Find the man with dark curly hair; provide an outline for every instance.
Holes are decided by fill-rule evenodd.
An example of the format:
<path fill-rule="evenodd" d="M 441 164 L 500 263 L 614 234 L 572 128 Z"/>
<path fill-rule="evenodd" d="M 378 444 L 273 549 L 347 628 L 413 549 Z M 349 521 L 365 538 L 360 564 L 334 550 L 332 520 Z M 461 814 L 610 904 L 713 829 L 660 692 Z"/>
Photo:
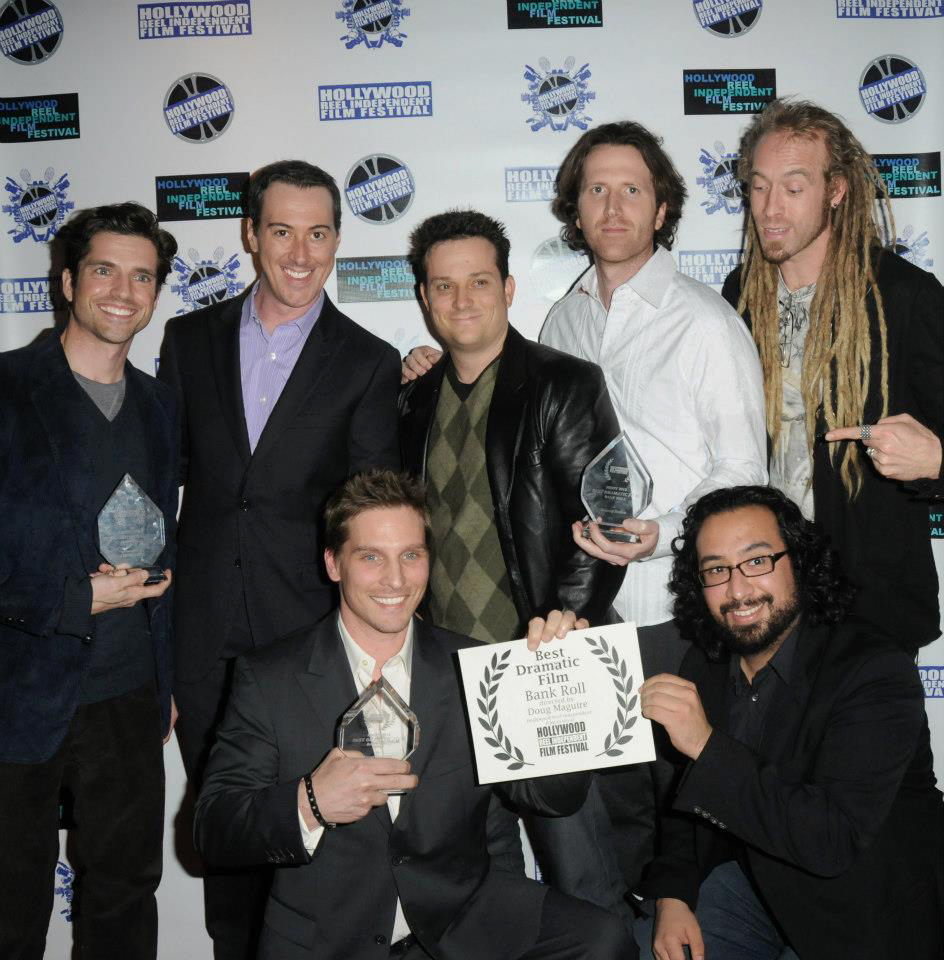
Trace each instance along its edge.
<path fill-rule="evenodd" d="M 848 616 L 854 594 L 827 543 L 789 498 L 771 487 L 744 486 L 710 492 L 689 509 L 677 544 L 670 585 L 681 634 L 694 643 L 678 675 L 663 674 L 649 678 L 641 688 L 642 714 L 664 727 L 684 766 L 672 807 L 662 816 L 661 849 L 643 888 L 655 901 L 655 920 L 639 924 L 637 939 L 659 960 L 683 960 L 686 945 L 693 957 L 803 958 L 939 958 L 944 948 L 940 919 L 944 905 L 944 852 L 941 795 L 935 786 L 922 688 L 909 655 L 867 623 Z"/>

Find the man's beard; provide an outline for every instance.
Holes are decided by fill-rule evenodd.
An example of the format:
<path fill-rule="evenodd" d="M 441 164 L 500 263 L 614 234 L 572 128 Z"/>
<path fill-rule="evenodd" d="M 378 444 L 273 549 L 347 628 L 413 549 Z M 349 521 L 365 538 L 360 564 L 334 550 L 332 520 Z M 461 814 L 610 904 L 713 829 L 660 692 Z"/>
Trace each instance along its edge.
<path fill-rule="evenodd" d="M 831 202 L 827 195 L 824 199 L 819 226 L 814 235 L 798 250 L 790 250 L 782 243 L 775 242 L 775 245 L 764 245 L 763 238 L 763 230 L 755 225 L 755 229 L 764 259 L 779 266 L 813 243 L 829 227 L 832 210 Z"/>
<path fill-rule="evenodd" d="M 734 654 L 749 656 L 758 654 L 772 647 L 796 619 L 800 611 L 800 604 L 797 597 L 778 607 L 773 606 L 773 597 L 768 594 L 751 599 L 750 605 L 765 603 L 770 605 L 771 611 L 768 619 L 739 628 L 731 628 L 724 620 L 716 620 L 716 628 L 720 639 L 725 649 Z M 732 602 L 721 606 L 718 614 L 723 617 L 728 612 L 746 604 Z"/>

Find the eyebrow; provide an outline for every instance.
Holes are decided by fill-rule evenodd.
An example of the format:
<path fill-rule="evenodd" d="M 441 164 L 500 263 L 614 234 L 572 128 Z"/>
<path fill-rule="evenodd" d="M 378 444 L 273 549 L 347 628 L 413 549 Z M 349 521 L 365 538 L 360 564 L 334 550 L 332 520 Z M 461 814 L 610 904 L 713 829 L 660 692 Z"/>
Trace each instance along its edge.
<path fill-rule="evenodd" d="M 785 171 L 780 180 L 792 176 L 802 176 L 811 182 L 813 178 L 812 172 L 807 168 L 799 167 Z M 751 176 L 767 180 L 771 179 L 756 169 L 751 171 Z"/>
<path fill-rule="evenodd" d="M 84 266 L 89 267 L 104 266 L 114 268 L 118 266 L 115 262 L 103 259 L 99 259 L 92 261 L 86 261 Z M 131 268 L 131 272 L 138 273 L 145 273 L 152 277 L 156 276 L 156 272 L 148 267 L 139 266 Z"/>
<path fill-rule="evenodd" d="M 289 229 L 294 229 L 294 227 L 290 224 L 278 221 L 270 221 L 266 223 L 266 228 L 279 227 L 283 227 Z M 334 229 L 332 224 L 314 224 L 304 229 L 317 229 L 330 230 Z"/>
<path fill-rule="evenodd" d="M 762 547 L 773 549 L 773 544 L 767 541 L 756 541 L 740 549 L 739 553 L 743 555 Z M 724 559 L 721 555 L 712 554 L 710 555 L 705 555 L 699 558 L 699 563 L 712 562 Z"/>
<path fill-rule="evenodd" d="M 469 277 L 488 276 L 492 276 L 492 270 L 481 270 L 468 274 Z M 430 276 L 430 282 L 440 280 L 452 280 L 452 277 L 445 275 L 438 276 Z"/>

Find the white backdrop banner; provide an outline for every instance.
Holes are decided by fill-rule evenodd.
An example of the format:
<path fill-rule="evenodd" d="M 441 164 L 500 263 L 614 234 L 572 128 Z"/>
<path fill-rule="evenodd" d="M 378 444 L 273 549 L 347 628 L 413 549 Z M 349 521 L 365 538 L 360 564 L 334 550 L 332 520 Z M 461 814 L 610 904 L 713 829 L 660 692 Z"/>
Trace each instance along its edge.
<path fill-rule="evenodd" d="M 128 0 L 0 0 L 0 350 L 19 347 L 53 325 L 57 278 L 50 276 L 48 243 L 72 209 L 132 198 L 156 210 L 180 247 L 150 327 L 136 338 L 130 358 L 153 374 L 165 320 L 239 293 L 255 276 L 241 230 L 240 192 L 249 171 L 277 158 L 301 157 L 334 174 L 343 194 L 341 255 L 327 292 L 357 321 L 404 352 L 430 339 L 413 296 L 413 281 L 405 257 L 409 231 L 420 219 L 450 207 L 476 207 L 505 221 L 512 243 L 511 267 L 518 284 L 511 322 L 535 338 L 549 308 L 587 264 L 561 245 L 549 207 L 557 165 L 582 131 L 601 122 L 633 118 L 661 134 L 690 191 L 674 252 L 681 270 L 717 288 L 738 260 L 744 211 L 742 191 L 734 176 L 739 136 L 749 117 L 776 95 L 800 94 L 842 115 L 873 155 L 892 193 L 899 245 L 904 256 L 944 279 L 944 206 L 941 199 L 941 155 L 944 138 L 944 4 L 941 0 L 430 0 L 269 0 L 137 4 Z M 211 956 L 202 925 L 202 887 L 181 864 L 184 780 L 175 744 L 168 746 L 166 867 L 160 894 L 162 958 Z M 919 654 L 939 774 L 944 773 L 944 640 Z M 47 957 L 68 957 L 70 868 L 63 857 Z M 939 570 L 944 566 L 944 518 L 939 505 L 928 518 Z"/>

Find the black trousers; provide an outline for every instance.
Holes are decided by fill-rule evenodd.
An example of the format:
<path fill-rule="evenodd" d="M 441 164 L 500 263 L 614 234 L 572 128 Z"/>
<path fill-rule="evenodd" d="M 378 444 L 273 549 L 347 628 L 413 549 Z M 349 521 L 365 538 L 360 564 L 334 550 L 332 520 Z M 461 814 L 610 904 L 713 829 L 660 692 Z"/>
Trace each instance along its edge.
<path fill-rule="evenodd" d="M 155 894 L 161 876 L 164 797 L 164 773 L 160 709 L 153 689 L 145 688 L 98 703 L 78 706 L 62 745 L 48 761 L 35 764 L 0 763 L 0 956 L 5 960 L 42 960 L 53 901 L 54 879 L 57 865 L 60 791 L 71 794 L 76 829 L 70 835 L 70 858 L 75 871 L 72 907 L 76 956 L 92 960 L 155 960 L 157 948 L 157 908 Z"/>
<path fill-rule="evenodd" d="M 215 960 L 254 960 L 272 874 L 271 868 L 266 867 L 220 870 L 204 867 L 203 876 L 206 929 L 213 941 Z M 180 714 L 175 728 L 186 773 L 193 790 L 199 792 L 208 756 L 229 695 L 235 657 L 219 661 L 208 676 L 194 683 L 176 682 L 175 699 Z"/>

